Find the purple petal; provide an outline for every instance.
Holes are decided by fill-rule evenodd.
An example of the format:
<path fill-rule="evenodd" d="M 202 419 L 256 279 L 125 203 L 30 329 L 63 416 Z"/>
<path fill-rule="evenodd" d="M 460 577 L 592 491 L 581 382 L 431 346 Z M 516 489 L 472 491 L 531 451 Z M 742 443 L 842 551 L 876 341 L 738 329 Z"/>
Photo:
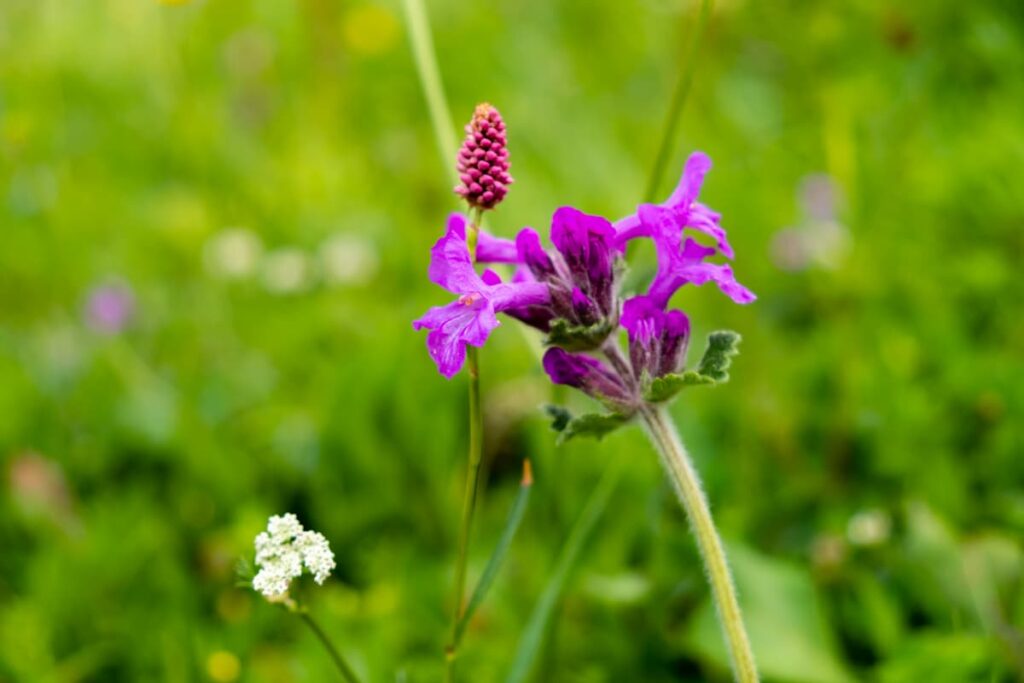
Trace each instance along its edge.
<path fill-rule="evenodd" d="M 480 275 L 480 279 L 485 285 L 492 286 L 496 286 L 502 284 L 501 278 L 493 269 L 485 269 Z"/>
<path fill-rule="evenodd" d="M 716 252 L 713 248 L 703 246 L 688 237 L 681 251 L 678 247 L 672 234 L 656 237 L 659 265 L 657 273 L 648 291 L 650 297 L 660 309 L 664 309 L 672 295 L 683 285 L 689 283 L 700 285 L 711 279 L 713 269 L 717 267 L 713 264 L 704 264 L 703 260 Z"/>
<path fill-rule="evenodd" d="M 594 358 L 580 354 L 570 353 L 560 348 L 554 347 L 545 352 L 542 365 L 554 384 L 563 384 L 577 388 L 596 398 L 607 400 L 627 405 L 630 401 L 629 393 L 618 377 L 602 362 Z"/>
<path fill-rule="evenodd" d="M 526 264 L 538 279 L 542 279 L 555 275 L 555 270 L 552 260 L 542 245 L 538 233 L 531 228 L 525 227 L 518 234 L 516 238 L 517 253 L 519 261 Z"/>
<path fill-rule="evenodd" d="M 478 236 L 476 255 L 478 263 L 518 263 L 520 259 L 515 241 L 503 238 L 496 237 L 485 232 L 481 231 Z"/>
<path fill-rule="evenodd" d="M 483 345 L 492 330 L 499 325 L 493 306 L 482 294 L 474 293 L 462 296 L 455 301 L 444 306 L 434 307 L 413 323 L 414 329 L 427 329 L 431 330 L 427 337 L 428 350 L 442 375 L 450 379 L 461 369 L 465 359 L 467 343 L 478 347 Z"/>
<path fill-rule="evenodd" d="M 550 289 L 545 283 L 531 282 L 505 283 L 495 286 L 489 287 L 486 293 L 495 311 L 500 312 L 513 308 L 547 305 L 550 301 Z"/>
<path fill-rule="evenodd" d="M 619 324 L 628 331 L 630 340 L 634 340 L 641 331 L 640 326 L 647 320 L 655 318 L 660 315 L 662 310 L 650 296 L 640 295 L 626 300 L 623 305 L 623 309 Z"/>
<path fill-rule="evenodd" d="M 661 345 L 657 368 L 654 374 L 658 376 L 677 372 L 683 368 L 690 335 L 690 322 L 688 318 L 682 311 L 672 310 L 663 314 L 662 325 Z"/>
<path fill-rule="evenodd" d="M 469 256 L 466 240 L 466 217 L 454 212 L 449 218 L 446 233 L 435 244 L 431 250 L 431 261 L 428 273 L 431 281 L 456 294 L 478 291 L 483 284 L 475 271 Z"/>
<path fill-rule="evenodd" d="M 710 158 L 704 152 L 696 151 L 691 154 L 687 160 L 679 183 L 665 204 L 686 210 L 699 194 L 705 176 L 712 166 Z"/>
<path fill-rule="evenodd" d="M 613 296 L 613 265 L 617 252 L 615 245 L 615 229 L 605 218 L 586 214 L 572 207 L 560 207 L 552 217 L 551 240 L 563 257 L 574 283 L 588 294 L 605 314 L 609 313 Z"/>
<path fill-rule="evenodd" d="M 649 232 L 640 220 L 638 215 L 635 213 L 627 216 L 614 223 L 614 228 L 616 233 L 615 242 L 617 247 L 621 250 L 629 240 L 639 237 L 648 236 Z"/>
<path fill-rule="evenodd" d="M 699 231 L 715 239 L 718 249 L 726 258 L 733 259 L 735 255 L 733 249 L 728 241 L 726 232 L 719 224 L 720 214 L 699 203 L 694 203 L 690 210 L 686 226 Z"/>
<path fill-rule="evenodd" d="M 552 217 L 551 236 L 553 244 L 568 260 L 575 255 L 584 260 L 593 249 L 607 248 L 614 242 L 615 229 L 607 220 L 599 216 L 588 215 L 572 207 L 567 206 L 558 208 Z"/>
<path fill-rule="evenodd" d="M 711 268 L 710 279 L 716 283 L 721 291 L 731 298 L 733 301 L 739 304 L 748 304 L 756 300 L 756 295 L 737 281 L 733 272 L 730 266 L 726 265 L 704 264 L 704 268 Z"/>
<path fill-rule="evenodd" d="M 571 298 L 572 307 L 578 319 L 585 325 L 591 325 L 597 322 L 600 318 L 600 311 L 596 303 L 579 288 L 575 287 L 572 291 Z"/>

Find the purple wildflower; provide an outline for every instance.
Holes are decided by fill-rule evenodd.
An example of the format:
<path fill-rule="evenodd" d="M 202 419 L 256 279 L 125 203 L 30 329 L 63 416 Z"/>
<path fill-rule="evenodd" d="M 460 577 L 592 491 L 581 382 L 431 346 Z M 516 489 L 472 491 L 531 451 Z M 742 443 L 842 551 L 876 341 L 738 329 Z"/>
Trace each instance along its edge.
<path fill-rule="evenodd" d="M 688 158 L 678 185 L 668 199 L 664 203 L 642 205 L 641 209 L 648 207 L 646 211 L 640 211 L 616 222 L 617 243 L 621 249 L 629 240 L 639 237 L 654 237 L 657 231 L 674 227 L 680 234 L 684 228 L 691 228 L 713 237 L 720 252 L 729 259 L 735 258 L 733 250 L 720 223 L 720 215 L 696 200 L 706 175 L 712 165 L 709 157 L 702 152 L 695 152 Z"/>
<path fill-rule="evenodd" d="M 535 282 L 502 283 L 499 277 L 490 270 L 479 276 L 475 271 L 467 250 L 466 235 L 466 217 L 453 213 L 449 219 L 447 233 L 433 246 L 429 275 L 431 281 L 458 295 L 458 299 L 449 304 L 432 308 L 413 324 L 414 329 L 430 329 L 427 339 L 428 350 L 442 375 L 451 379 L 461 368 L 465 359 L 467 345 L 482 346 L 493 329 L 499 324 L 496 316 L 498 312 L 544 305 L 548 302 L 548 290 L 545 285 Z"/>
<path fill-rule="evenodd" d="M 560 321 L 559 333 L 548 341 L 575 350 L 595 349 L 615 327 L 618 317 L 618 304 L 615 285 L 615 261 L 622 256 L 615 247 L 615 233 L 612 224 L 603 218 L 586 214 L 570 207 L 561 207 L 552 216 L 551 235 L 555 250 L 545 250 L 536 231 L 528 227 L 521 229 L 514 242 L 519 269 L 516 279 L 533 281 L 547 285 L 550 300 L 543 306 L 527 310 L 509 311 L 512 315 L 546 332 L 550 332 L 554 321 Z M 488 236 L 480 242 L 477 253 L 481 261 L 511 262 L 511 242 Z"/>
<path fill-rule="evenodd" d="M 597 307 L 607 318 L 613 315 L 614 258 L 617 254 L 615 247 L 615 230 L 611 223 L 602 217 L 589 215 L 571 207 L 560 207 L 552 217 L 551 240 L 564 260 L 570 279 L 574 285 L 573 292 L 574 309 L 578 309 L 577 300 L 585 298 L 590 300 L 589 305 Z"/>
<path fill-rule="evenodd" d="M 88 296 L 85 308 L 85 320 L 87 325 L 95 331 L 106 334 L 117 334 L 124 330 L 134 314 L 136 306 L 133 292 L 127 285 L 117 284 L 106 284 L 95 287 L 91 290 Z"/>
<path fill-rule="evenodd" d="M 460 183 L 454 190 L 472 206 L 482 209 L 492 209 L 503 200 L 513 180 L 509 174 L 508 152 L 505 125 L 498 110 L 489 104 L 483 103 L 476 106 L 471 122 L 465 128 L 467 134 L 458 154 L 457 167 Z"/>
<path fill-rule="evenodd" d="M 560 348 L 555 347 L 548 350 L 543 357 L 543 367 L 553 383 L 567 385 L 581 390 L 591 396 L 630 413 L 635 408 L 633 394 L 620 377 L 601 361 L 586 355 L 570 353 Z"/>
<path fill-rule="evenodd" d="M 678 229 L 671 225 L 660 223 L 656 227 L 653 237 L 656 247 L 658 259 L 658 271 L 647 293 L 660 308 L 665 308 L 672 295 L 684 284 L 702 285 L 710 281 L 715 282 L 724 293 L 737 303 L 746 304 L 756 300 L 755 294 L 737 282 L 730 266 L 721 264 L 705 263 L 705 259 L 715 253 L 715 248 L 705 247 L 688 237 L 681 243 L 682 237 Z M 641 221 L 645 220 L 648 207 L 640 206 Z"/>
<path fill-rule="evenodd" d="M 630 357 L 634 372 L 639 379 L 645 376 L 652 378 L 678 372 L 683 368 L 685 357 L 689 342 L 690 324 L 688 317 L 680 310 L 665 311 L 649 296 L 640 295 L 624 302 L 621 324 L 628 332 Z"/>

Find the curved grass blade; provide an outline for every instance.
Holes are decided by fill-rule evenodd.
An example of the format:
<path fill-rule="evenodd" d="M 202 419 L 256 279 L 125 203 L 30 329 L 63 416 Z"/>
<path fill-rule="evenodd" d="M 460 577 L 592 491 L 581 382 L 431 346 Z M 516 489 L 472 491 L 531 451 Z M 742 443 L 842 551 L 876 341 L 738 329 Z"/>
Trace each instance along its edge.
<path fill-rule="evenodd" d="M 528 623 L 518 643 L 511 670 L 506 679 L 506 683 L 524 683 L 531 672 L 539 654 L 549 622 L 569 576 L 576 565 L 583 546 L 591 535 L 598 520 L 602 515 L 621 476 L 623 459 L 620 455 L 610 464 L 587 501 L 583 511 L 573 527 L 558 558 L 556 565 L 540 598 L 535 606 Z"/>
<path fill-rule="evenodd" d="M 686 55 L 684 57 L 677 82 L 673 92 L 655 159 L 644 195 L 644 202 L 652 202 L 656 200 L 659 185 L 671 152 L 677 126 L 694 78 L 697 56 L 703 34 L 711 12 L 712 0 L 702 0 L 699 12 Z"/>
<path fill-rule="evenodd" d="M 404 0 L 403 4 L 414 61 L 427 104 L 437 144 L 452 186 L 458 182 L 455 166 L 457 147 L 455 128 L 445 95 L 440 71 L 436 58 L 429 22 L 423 0 Z"/>
<path fill-rule="evenodd" d="M 486 596 L 503 562 L 525 513 L 533 483 L 531 462 L 527 458 L 523 463 L 523 474 L 518 494 L 514 502 L 502 534 L 489 561 L 474 590 L 457 626 L 453 643 L 454 648 L 458 647 L 471 618 Z"/>

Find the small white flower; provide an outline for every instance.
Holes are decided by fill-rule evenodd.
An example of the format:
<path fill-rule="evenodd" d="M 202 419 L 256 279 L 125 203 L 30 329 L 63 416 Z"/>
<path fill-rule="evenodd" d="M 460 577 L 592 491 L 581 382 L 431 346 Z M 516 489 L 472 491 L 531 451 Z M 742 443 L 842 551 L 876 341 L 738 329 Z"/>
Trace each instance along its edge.
<path fill-rule="evenodd" d="M 847 528 L 847 536 L 852 544 L 862 546 L 874 546 L 884 543 L 889 539 L 891 531 L 891 519 L 886 511 L 878 509 L 869 509 L 857 513 L 849 520 Z"/>
<path fill-rule="evenodd" d="M 255 273 L 263 253 L 263 245 L 258 235 L 246 228 L 230 228 L 215 235 L 204 247 L 204 262 L 207 269 L 214 276 L 229 280 L 236 280 L 248 277 Z"/>
<path fill-rule="evenodd" d="M 290 582 L 303 574 L 303 566 L 311 573 L 318 584 L 322 584 L 336 566 L 333 554 L 325 537 L 318 532 L 305 530 L 294 514 L 288 513 L 280 516 L 271 516 L 266 530 L 255 537 L 256 564 L 260 569 L 253 580 L 253 588 L 272 600 L 281 599 L 288 591 Z"/>
<path fill-rule="evenodd" d="M 361 238 L 339 233 L 331 237 L 322 244 L 319 251 L 324 277 L 331 285 L 358 285 L 366 283 L 376 274 L 379 264 L 379 256 L 373 244 Z"/>

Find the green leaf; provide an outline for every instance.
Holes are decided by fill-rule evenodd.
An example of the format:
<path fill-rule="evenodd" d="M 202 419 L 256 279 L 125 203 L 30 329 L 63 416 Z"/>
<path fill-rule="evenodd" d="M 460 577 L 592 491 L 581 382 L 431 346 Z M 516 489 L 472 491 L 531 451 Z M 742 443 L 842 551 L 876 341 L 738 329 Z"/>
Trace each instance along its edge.
<path fill-rule="evenodd" d="M 571 412 L 567 409 L 559 405 L 548 404 L 543 407 L 544 411 L 552 418 L 551 427 L 556 431 L 561 432 L 565 430 L 572 418 Z"/>
<path fill-rule="evenodd" d="M 644 393 L 645 400 L 654 403 L 663 402 L 672 398 L 685 387 L 691 386 L 716 384 L 716 380 L 692 370 L 677 374 L 668 374 L 654 379 Z"/>
<path fill-rule="evenodd" d="M 559 435 L 558 442 L 563 443 L 575 437 L 584 436 L 600 439 L 624 425 L 629 421 L 630 417 L 617 413 L 589 413 L 571 419 Z"/>
<path fill-rule="evenodd" d="M 716 382 L 724 382 L 728 381 L 729 376 L 727 371 L 731 364 L 731 358 L 738 354 L 738 345 L 742 337 L 736 332 L 726 330 L 711 332 L 708 338 L 708 345 L 696 371 L 700 375 L 707 377 Z"/>
<path fill-rule="evenodd" d="M 533 483 L 532 472 L 529 460 L 524 460 L 523 475 L 518 494 L 514 502 L 502 534 L 489 561 L 474 590 L 456 629 L 453 646 L 457 648 L 473 615 L 486 596 L 507 554 L 526 509 Z"/>
<path fill-rule="evenodd" d="M 563 318 L 558 318 L 551 322 L 546 344 L 550 346 L 557 346 L 569 351 L 586 351 L 598 348 L 612 331 L 612 327 L 605 319 L 591 326 L 573 325 Z"/>
<path fill-rule="evenodd" d="M 728 381 L 729 376 L 727 371 L 731 364 L 732 357 L 738 354 L 738 345 L 741 339 L 740 334 L 730 331 L 716 331 L 709 335 L 707 348 L 696 370 L 689 370 L 681 373 L 667 374 L 651 381 L 644 393 L 645 400 L 652 403 L 658 403 L 670 400 L 684 388 L 691 386 L 712 385 Z"/>
<path fill-rule="evenodd" d="M 810 575 L 804 567 L 763 555 L 747 547 L 733 544 L 728 546 L 728 554 L 751 642 L 759 668 L 765 679 L 787 681 L 791 683 L 851 683 L 853 679 L 839 656 L 834 636 Z M 706 600 L 691 623 L 687 635 L 688 644 L 699 657 L 725 671 L 729 670 L 729 659 L 717 620 L 715 609 L 710 600 Z"/>
<path fill-rule="evenodd" d="M 241 588 L 251 588 L 253 579 L 255 575 L 255 570 L 249 559 L 244 557 L 239 557 L 235 566 L 235 586 Z"/>
<path fill-rule="evenodd" d="M 874 680 L 884 683 L 918 683 L 923 680 L 932 683 L 961 683 L 968 681 L 1011 680 L 1000 675 L 1000 657 L 997 649 L 997 640 L 980 634 L 924 632 L 910 640 L 897 652 L 878 667 Z"/>

